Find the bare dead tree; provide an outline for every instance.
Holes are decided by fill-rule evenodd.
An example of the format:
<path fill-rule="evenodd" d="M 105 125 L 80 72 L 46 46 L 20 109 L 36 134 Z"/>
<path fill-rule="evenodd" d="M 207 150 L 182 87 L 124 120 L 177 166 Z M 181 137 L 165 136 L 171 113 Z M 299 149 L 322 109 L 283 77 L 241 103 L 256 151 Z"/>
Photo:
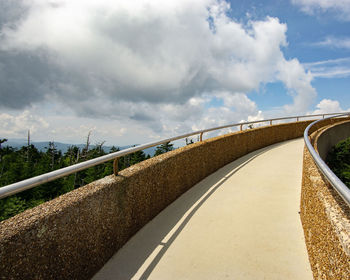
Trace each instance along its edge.
<path fill-rule="evenodd" d="M 81 158 L 85 158 L 87 155 L 89 148 L 90 144 L 90 140 L 91 132 L 93 131 L 89 131 L 86 139 L 86 143 L 84 148 L 82 150 Z"/>
<path fill-rule="evenodd" d="M 106 141 L 101 141 L 103 142 L 97 142 L 95 145 L 99 152 L 102 152 L 102 148 L 104 144 Z"/>
<path fill-rule="evenodd" d="M 27 141 L 27 163 L 29 163 L 30 155 L 30 131 L 28 128 Z"/>

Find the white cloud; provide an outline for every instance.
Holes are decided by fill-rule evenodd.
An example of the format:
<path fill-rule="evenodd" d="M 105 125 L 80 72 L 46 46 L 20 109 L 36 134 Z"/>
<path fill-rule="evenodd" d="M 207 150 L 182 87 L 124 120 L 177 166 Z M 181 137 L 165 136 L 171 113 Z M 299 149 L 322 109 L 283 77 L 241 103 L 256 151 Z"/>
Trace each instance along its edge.
<path fill-rule="evenodd" d="M 312 76 L 310 72 L 306 73 L 302 65 L 295 59 L 288 61 L 284 60 L 279 64 L 280 70 L 278 74 L 279 78 L 285 85 L 288 89 L 290 94 L 293 98 L 293 104 L 285 105 L 284 107 L 286 114 L 297 114 L 301 112 L 305 112 L 313 101 L 316 96 L 316 91 L 311 85 Z"/>
<path fill-rule="evenodd" d="M 40 130 L 46 130 L 49 128 L 49 124 L 43 118 L 28 110 L 26 110 L 19 114 L 20 115 L 15 114 L 1 113 L 0 116 L 0 135 L 7 137 L 14 138 L 22 137 L 27 135 L 28 130 L 34 133 L 38 132 Z"/>
<path fill-rule="evenodd" d="M 317 109 L 312 112 L 312 114 L 319 114 L 330 113 L 345 112 L 341 107 L 338 101 L 334 100 L 326 99 L 322 99 L 319 104 L 315 105 Z"/>
<path fill-rule="evenodd" d="M 344 58 L 334 59 L 314 62 L 310 63 L 305 63 L 303 64 L 304 68 L 310 71 L 313 77 L 328 78 L 342 78 L 350 76 L 350 57 L 346 57 Z"/>
<path fill-rule="evenodd" d="M 345 58 L 332 59 L 320 61 L 308 63 L 303 63 L 304 68 L 305 67 L 325 65 L 332 64 L 350 63 L 350 57 L 343 57 Z"/>
<path fill-rule="evenodd" d="M 320 46 L 324 46 L 337 48 L 341 48 L 350 49 L 350 38 L 342 38 L 332 37 L 328 37 L 322 41 L 318 42 L 312 45 Z"/>
<path fill-rule="evenodd" d="M 343 20 L 350 20 L 350 1 L 348 0 L 291 0 L 292 3 L 296 5 L 300 6 L 301 10 L 306 13 L 312 15 L 316 13 L 329 11 L 336 12 L 338 17 Z"/>
<path fill-rule="evenodd" d="M 183 104 L 170 104 L 148 103 L 136 104 L 132 102 L 122 102 L 116 110 L 126 109 L 131 111 L 132 119 L 125 113 L 120 114 L 117 118 L 99 118 L 74 116 L 70 109 L 59 105 L 51 106 L 49 110 L 45 107 L 34 107 L 17 116 L 15 111 L 10 114 L 0 114 L 0 120 L 3 125 L 0 129 L 0 134 L 10 138 L 25 138 L 29 128 L 33 141 L 46 140 L 74 143 L 83 143 L 90 130 L 92 133 L 92 143 L 106 141 L 106 145 L 123 145 L 144 143 L 153 140 L 174 136 L 196 130 L 239 122 L 239 120 L 250 120 L 261 118 L 261 112 L 258 111 L 255 103 L 247 98 L 244 94 L 234 94 L 227 92 L 217 92 L 215 98 L 222 100 L 222 105 L 215 107 L 211 107 L 211 95 L 204 95 L 204 97 L 194 97 Z M 144 121 L 138 121 L 139 117 Z M 45 120 L 41 116 L 45 116 Z"/>
<path fill-rule="evenodd" d="M 226 91 L 221 92 L 215 92 L 215 99 L 222 101 L 222 105 L 211 107 L 206 111 L 202 112 L 202 118 L 198 119 L 197 123 L 191 127 L 195 130 L 218 126 L 224 125 L 232 123 L 237 123 L 242 120 L 248 121 L 246 120 L 255 118 L 262 114 L 258 110 L 256 103 L 249 99 L 245 94 L 239 93 L 234 94 Z"/>
<path fill-rule="evenodd" d="M 316 91 L 311 87 L 311 75 L 305 71 L 297 59 L 286 60 L 281 49 L 288 45 L 286 37 L 287 25 L 272 17 L 243 24 L 227 16 L 229 5 L 224 1 L 208 0 L 182 1 L 71 1 L 65 0 L 55 1 L 33 0 L 28 3 L 28 14 L 10 26 L 4 25 L 0 42 L 0 69 L 8 69 L 6 60 L 1 58 L 8 55 L 40 58 L 30 71 L 24 71 L 16 78 L 16 66 L 21 69 L 23 59 L 17 59 L 15 64 L 11 65 L 11 79 L 3 79 L 5 83 L 18 80 L 17 85 L 23 84 L 22 98 L 18 98 L 18 94 L 0 92 L 2 107 L 21 108 L 33 103 L 52 104 L 58 108 L 70 108 L 70 118 L 82 121 L 85 126 L 81 127 L 73 121 L 67 127 L 63 125 L 63 117 L 51 118 L 52 123 L 57 124 L 55 130 L 57 135 L 64 133 L 75 135 L 74 131 L 80 134 L 89 127 L 107 126 L 100 131 L 111 127 L 107 123 L 112 120 L 123 124 L 116 127 L 116 131 L 123 128 L 128 132 L 143 129 L 149 138 L 152 133 L 172 135 L 194 129 L 260 117 L 257 105 L 245 95 L 265 83 L 281 80 L 294 98 L 294 103 L 286 107 L 287 112 L 304 112 L 312 103 Z M 211 104 L 216 97 L 224 104 L 218 107 Z M 13 87 L 7 86 L 7 92 Z M 3 75 L 10 73 L 4 70 Z M 40 96 L 29 96 L 34 93 Z"/>

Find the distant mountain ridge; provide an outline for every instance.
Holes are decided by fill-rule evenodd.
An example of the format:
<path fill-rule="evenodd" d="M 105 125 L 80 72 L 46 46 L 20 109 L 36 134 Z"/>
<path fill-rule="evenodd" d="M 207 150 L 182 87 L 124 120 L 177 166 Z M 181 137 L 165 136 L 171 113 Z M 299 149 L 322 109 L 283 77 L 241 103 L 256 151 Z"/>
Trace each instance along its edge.
<path fill-rule="evenodd" d="M 2 144 L 3 147 L 8 146 L 10 146 L 14 148 L 19 149 L 24 146 L 27 146 L 27 140 L 25 139 L 8 139 L 8 141 Z M 63 154 L 67 152 L 68 148 L 71 146 L 76 146 L 80 148 L 81 149 L 85 147 L 85 144 L 70 144 L 58 142 L 54 142 L 55 145 L 57 149 L 58 150 L 62 151 Z M 34 141 L 30 143 L 33 144 L 37 149 L 41 151 L 45 151 L 48 146 L 50 141 L 42 141 L 38 142 Z M 156 148 L 157 147 L 152 147 L 150 148 L 144 150 L 144 151 L 146 155 L 148 155 L 153 156 L 155 152 Z M 120 149 L 121 150 L 129 148 L 135 146 L 133 145 L 130 145 L 126 146 L 113 146 Z M 112 146 L 102 146 L 103 150 L 107 153 L 111 150 Z M 97 146 L 92 144 L 91 143 L 90 148 L 93 148 Z"/>

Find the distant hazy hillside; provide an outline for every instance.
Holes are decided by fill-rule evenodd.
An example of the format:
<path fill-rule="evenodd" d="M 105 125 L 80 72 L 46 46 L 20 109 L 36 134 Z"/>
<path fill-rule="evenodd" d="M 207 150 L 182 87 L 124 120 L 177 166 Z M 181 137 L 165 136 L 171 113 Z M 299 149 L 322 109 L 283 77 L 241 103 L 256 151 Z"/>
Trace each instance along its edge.
<path fill-rule="evenodd" d="M 27 140 L 25 139 L 8 139 L 8 141 L 1 145 L 4 146 L 10 146 L 14 148 L 20 148 L 27 145 Z M 67 151 L 69 147 L 73 145 L 78 147 L 81 148 L 85 147 L 85 144 L 70 144 L 58 142 L 54 142 L 57 149 L 62 151 L 63 154 Z M 46 150 L 46 147 L 48 147 L 49 141 L 44 141 L 46 142 L 31 142 L 37 149 L 42 151 Z M 148 154 L 151 156 L 153 156 L 157 147 L 152 147 L 150 148 L 144 150 L 144 151 L 146 155 Z M 109 152 L 112 147 L 113 146 L 102 146 L 105 151 L 105 152 Z M 115 146 L 122 150 L 133 146 L 131 145 L 129 146 Z M 95 147 L 95 145 L 90 145 L 91 148 Z"/>

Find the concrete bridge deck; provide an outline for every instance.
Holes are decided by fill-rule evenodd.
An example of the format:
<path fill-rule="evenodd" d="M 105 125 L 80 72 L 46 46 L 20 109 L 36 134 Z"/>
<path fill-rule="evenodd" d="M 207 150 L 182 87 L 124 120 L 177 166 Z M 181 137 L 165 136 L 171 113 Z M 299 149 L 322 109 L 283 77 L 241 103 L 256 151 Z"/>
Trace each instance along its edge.
<path fill-rule="evenodd" d="M 247 279 L 313 279 L 309 263 L 299 213 L 302 167 L 303 139 L 297 139 L 276 144 L 251 153 L 227 165 L 200 182 L 164 210 L 126 243 L 92 279 Z"/>

